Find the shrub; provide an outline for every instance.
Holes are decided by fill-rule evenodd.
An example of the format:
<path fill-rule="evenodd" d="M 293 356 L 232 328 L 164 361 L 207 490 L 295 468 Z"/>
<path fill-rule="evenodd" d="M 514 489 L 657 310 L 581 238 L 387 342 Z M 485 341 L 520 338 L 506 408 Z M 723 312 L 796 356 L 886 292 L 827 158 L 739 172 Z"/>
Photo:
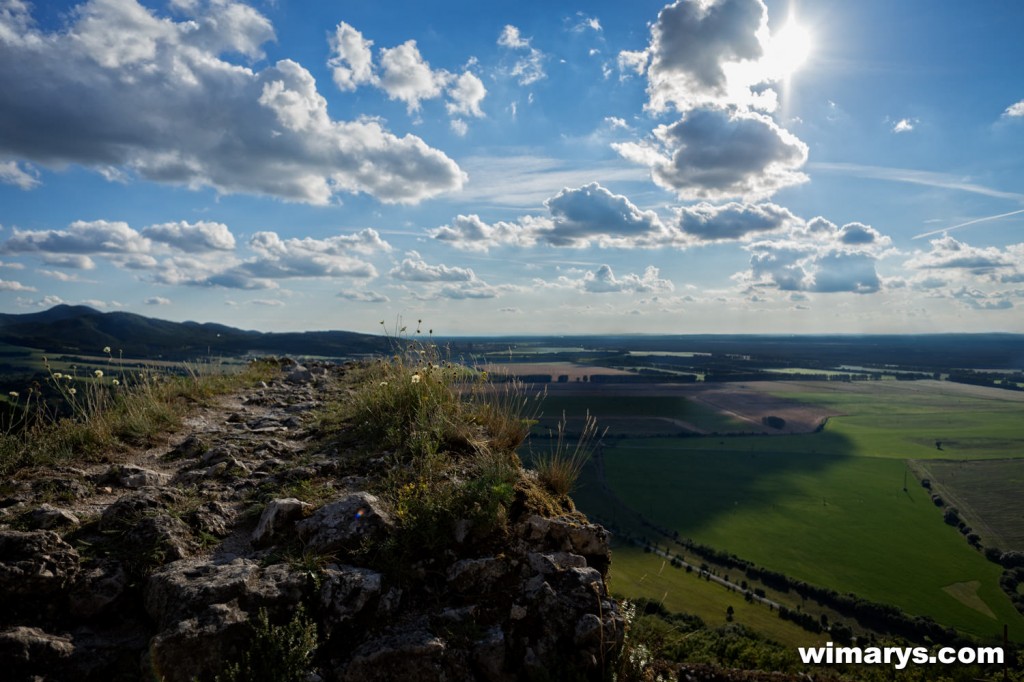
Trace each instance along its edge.
<path fill-rule="evenodd" d="M 291 621 L 283 625 L 272 625 L 266 609 L 260 609 L 253 630 L 249 647 L 240 660 L 228 666 L 222 674 L 217 676 L 217 682 L 305 682 L 313 671 L 313 660 L 318 644 L 317 625 L 306 616 L 304 608 L 300 603 Z"/>
<path fill-rule="evenodd" d="M 564 413 L 551 437 L 551 444 L 548 451 L 532 457 L 538 474 L 539 480 L 554 494 L 561 497 L 567 496 L 574 486 L 584 466 L 591 456 L 603 432 L 599 437 L 596 419 L 587 411 L 583 427 L 575 444 L 570 443 L 566 431 L 567 420 Z"/>

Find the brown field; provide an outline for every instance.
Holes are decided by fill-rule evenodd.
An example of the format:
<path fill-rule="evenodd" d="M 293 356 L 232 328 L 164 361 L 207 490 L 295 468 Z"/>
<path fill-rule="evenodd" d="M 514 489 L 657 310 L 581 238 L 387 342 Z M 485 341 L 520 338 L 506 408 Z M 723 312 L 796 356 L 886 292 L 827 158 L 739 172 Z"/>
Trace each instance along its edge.
<path fill-rule="evenodd" d="M 840 413 L 823 406 L 803 403 L 773 394 L 791 382 L 700 383 L 678 384 L 602 384 L 578 383 L 573 380 L 568 383 L 546 385 L 549 396 L 613 396 L 627 401 L 632 397 L 682 397 L 691 399 L 723 414 L 747 423 L 753 432 L 777 433 L 806 433 L 814 431 L 829 417 Z M 763 427 L 761 419 L 766 416 L 779 416 L 787 422 L 785 428 L 779 430 Z M 700 433 L 699 428 L 676 422 L 675 425 Z"/>
<path fill-rule="evenodd" d="M 916 461 L 915 466 L 931 479 L 933 488 L 951 505 L 958 509 L 962 518 L 980 535 L 985 546 L 994 546 L 1004 550 L 1024 551 L 1024 514 L 1021 509 L 1021 492 L 1024 488 L 1024 459 L 997 459 L 964 461 L 946 460 Z"/>
<path fill-rule="evenodd" d="M 518 376 L 531 375 L 550 375 L 552 381 L 557 381 L 558 376 L 565 375 L 569 376 L 569 382 L 578 382 L 583 383 L 583 377 L 596 376 L 633 376 L 631 372 L 611 368 L 580 364 L 571 362 L 516 362 L 514 363 L 490 363 L 478 366 L 479 369 L 496 376 L 505 375 L 514 375 Z"/>

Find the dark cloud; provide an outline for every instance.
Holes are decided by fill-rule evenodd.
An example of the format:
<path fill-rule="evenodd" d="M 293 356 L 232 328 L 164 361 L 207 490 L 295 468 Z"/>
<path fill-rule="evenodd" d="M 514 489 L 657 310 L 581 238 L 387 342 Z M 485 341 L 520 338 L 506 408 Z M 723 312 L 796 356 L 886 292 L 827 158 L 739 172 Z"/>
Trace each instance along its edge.
<path fill-rule="evenodd" d="M 681 231 L 701 241 L 732 240 L 782 229 L 795 223 L 799 220 L 786 209 L 773 203 L 745 204 L 731 202 L 724 205 L 715 205 L 704 203 L 678 209 L 677 214 L 677 225 Z"/>
<path fill-rule="evenodd" d="M 808 150 L 805 144 L 766 116 L 752 112 L 730 112 L 718 109 L 705 108 L 692 110 L 681 120 L 669 126 L 658 126 L 651 139 L 641 143 L 618 143 L 612 145 L 624 158 L 651 167 L 652 178 L 656 184 L 677 193 L 683 199 L 721 199 L 733 197 L 763 198 L 784 187 L 805 182 L 808 178 L 797 170 L 806 162 Z"/>

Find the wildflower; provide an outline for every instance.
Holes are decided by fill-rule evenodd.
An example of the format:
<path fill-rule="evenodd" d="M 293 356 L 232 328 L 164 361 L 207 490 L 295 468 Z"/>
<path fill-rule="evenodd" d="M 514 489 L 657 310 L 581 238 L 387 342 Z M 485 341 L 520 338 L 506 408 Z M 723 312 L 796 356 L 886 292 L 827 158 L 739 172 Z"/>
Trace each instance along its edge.
<path fill-rule="evenodd" d="M 98 369 L 94 371 L 94 376 L 97 378 L 103 378 L 103 371 Z"/>
<path fill-rule="evenodd" d="M 420 382 L 422 377 L 418 374 L 413 374 L 411 377 L 411 382 L 415 384 Z"/>
<path fill-rule="evenodd" d="M 382 387 L 384 387 L 388 385 L 388 382 L 386 381 L 381 381 L 379 385 Z"/>
<path fill-rule="evenodd" d="M 69 391 L 70 395 L 75 395 L 77 392 L 78 391 L 74 388 L 70 388 Z"/>
<path fill-rule="evenodd" d="M 63 378 L 63 377 L 62 373 L 58 372 L 55 372 L 53 376 L 54 379 L 59 379 Z"/>
<path fill-rule="evenodd" d="M 9 396 L 15 399 L 19 399 L 19 393 L 16 391 L 9 391 Z"/>
<path fill-rule="evenodd" d="M 106 345 L 103 349 L 103 352 L 107 354 L 110 354 L 111 352 L 111 347 L 107 346 Z"/>
<path fill-rule="evenodd" d="M 115 379 L 112 382 L 113 386 L 119 386 L 120 384 L 119 380 Z"/>

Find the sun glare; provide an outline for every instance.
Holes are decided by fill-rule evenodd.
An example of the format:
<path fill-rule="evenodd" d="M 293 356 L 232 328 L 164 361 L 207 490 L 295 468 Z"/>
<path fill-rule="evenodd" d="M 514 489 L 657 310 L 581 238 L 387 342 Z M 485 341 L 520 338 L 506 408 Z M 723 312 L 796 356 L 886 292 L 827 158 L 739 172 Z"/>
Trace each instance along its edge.
<path fill-rule="evenodd" d="M 803 25 L 790 21 L 771 37 L 766 53 L 767 61 L 771 70 L 783 78 L 787 78 L 799 69 L 807 60 L 813 49 L 813 39 L 809 30 Z"/>

